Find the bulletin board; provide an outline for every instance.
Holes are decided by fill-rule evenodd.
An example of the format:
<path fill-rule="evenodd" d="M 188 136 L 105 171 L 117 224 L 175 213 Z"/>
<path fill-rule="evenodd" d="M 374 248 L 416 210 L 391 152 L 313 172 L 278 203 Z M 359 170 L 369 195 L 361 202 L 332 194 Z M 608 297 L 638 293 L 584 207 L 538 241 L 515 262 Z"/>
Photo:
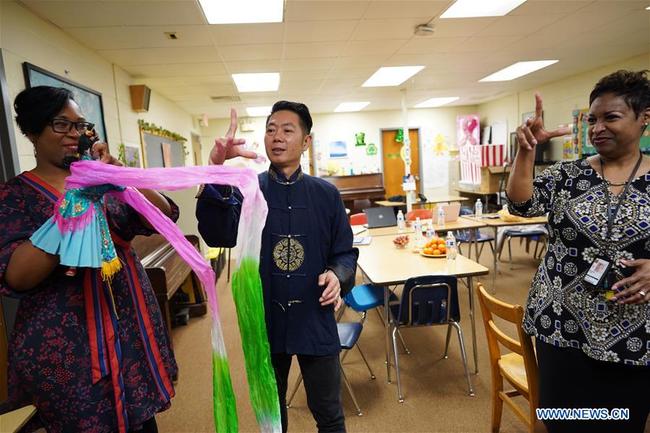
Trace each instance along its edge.
<path fill-rule="evenodd" d="M 172 138 L 150 133 L 141 129 L 141 141 L 144 164 L 145 168 L 158 167 L 176 167 L 185 165 L 185 149 L 182 141 L 177 141 Z"/>

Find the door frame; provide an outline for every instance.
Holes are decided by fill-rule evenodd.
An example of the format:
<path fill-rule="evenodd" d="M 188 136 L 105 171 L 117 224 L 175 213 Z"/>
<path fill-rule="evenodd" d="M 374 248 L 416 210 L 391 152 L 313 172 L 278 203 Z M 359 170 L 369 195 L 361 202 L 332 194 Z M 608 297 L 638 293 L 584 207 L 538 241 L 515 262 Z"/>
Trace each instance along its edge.
<path fill-rule="evenodd" d="M 2 50 L 0 47 L 0 143 L 3 143 L 0 147 L 0 182 L 5 182 L 16 175 L 19 168 L 19 163 L 17 155 L 16 141 L 14 131 L 10 97 L 6 77 Z"/>
<path fill-rule="evenodd" d="M 413 126 L 408 128 L 410 130 L 414 130 L 417 132 L 418 142 L 418 171 L 417 175 L 419 178 L 420 189 L 415 191 L 423 194 L 424 186 L 423 188 L 422 167 L 423 167 L 422 154 L 421 127 L 417 126 Z M 402 128 L 396 127 L 391 128 L 380 128 L 379 133 L 380 140 L 381 146 L 380 153 L 380 164 L 381 172 L 384 173 L 383 154 L 384 143 L 383 142 L 383 131 L 396 131 Z"/>

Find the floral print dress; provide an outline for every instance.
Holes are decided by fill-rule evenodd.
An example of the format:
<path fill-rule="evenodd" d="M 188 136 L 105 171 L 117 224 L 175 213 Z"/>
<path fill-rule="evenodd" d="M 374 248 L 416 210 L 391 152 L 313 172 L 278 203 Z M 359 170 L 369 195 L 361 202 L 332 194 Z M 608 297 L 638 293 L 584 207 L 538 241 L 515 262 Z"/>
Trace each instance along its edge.
<path fill-rule="evenodd" d="M 641 174 L 632 181 L 615 217 L 611 234 L 607 235 L 607 183 L 585 159 L 558 163 L 548 168 L 534 180 L 533 197 L 525 203 L 509 203 L 511 213 L 526 216 L 534 216 L 548 213 L 550 230 L 548 250 L 534 277 L 528 298 L 523 326 L 526 331 L 545 343 L 581 350 L 595 360 L 641 366 L 650 366 L 650 304 L 622 305 L 606 300 L 603 293 L 582 280 L 595 257 L 605 255 L 614 260 L 650 258 L 650 173 Z M 610 194 L 612 210 L 618 203 L 622 196 Z"/>
<path fill-rule="evenodd" d="M 153 290 L 144 270 L 129 242 L 135 235 L 152 233 L 141 222 L 137 213 L 128 206 L 110 197 L 106 199 L 109 224 L 118 255 L 123 265 L 110 283 L 116 316 L 113 326 L 102 320 L 91 321 L 87 287 L 89 283 L 102 285 L 98 270 L 78 269 L 76 276 L 65 276 L 66 267 L 59 266 L 33 290 L 21 293 L 14 292 L 5 282 L 5 272 L 13 251 L 50 217 L 58 192 L 32 173 L 24 173 L 0 186 L 0 294 L 20 298 L 14 329 L 9 341 L 9 401 L 3 411 L 34 403 L 38 410 L 33 427 L 43 426 L 50 432 L 78 432 L 99 433 L 138 428 L 158 412 L 167 408 L 174 393 L 170 378 L 176 374 L 177 368 L 169 340 Z M 105 353 L 110 337 L 118 348 L 117 356 L 112 358 Z M 178 218 L 178 207 L 172 203 L 174 220 Z M 99 362 L 108 374 L 103 373 L 95 366 Z"/>

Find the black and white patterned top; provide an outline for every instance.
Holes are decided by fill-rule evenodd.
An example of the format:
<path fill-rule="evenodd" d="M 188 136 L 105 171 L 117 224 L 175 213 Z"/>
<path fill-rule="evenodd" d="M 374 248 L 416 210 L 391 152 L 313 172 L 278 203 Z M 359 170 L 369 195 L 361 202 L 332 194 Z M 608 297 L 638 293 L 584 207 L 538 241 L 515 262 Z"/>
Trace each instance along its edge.
<path fill-rule="evenodd" d="M 526 332 L 547 343 L 581 350 L 590 357 L 597 360 L 634 365 L 650 365 L 650 304 L 622 305 L 606 300 L 603 293 L 582 281 L 596 255 L 606 254 L 614 260 L 650 258 L 650 173 L 642 174 L 633 180 L 615 218 L 611 235 L 607 239 L 607 184 L 585 159 L 556 163 L 534 179 L 533 197 L 524 203 L 509 203 L 511 213 L 524 216 L 536 216 L 548 213 L 550 230 L 548 250 L 534 277 L 528 298 L 523 325 Z M 619 197 L 610 193 L 612 207 L 618 203 Z"/>

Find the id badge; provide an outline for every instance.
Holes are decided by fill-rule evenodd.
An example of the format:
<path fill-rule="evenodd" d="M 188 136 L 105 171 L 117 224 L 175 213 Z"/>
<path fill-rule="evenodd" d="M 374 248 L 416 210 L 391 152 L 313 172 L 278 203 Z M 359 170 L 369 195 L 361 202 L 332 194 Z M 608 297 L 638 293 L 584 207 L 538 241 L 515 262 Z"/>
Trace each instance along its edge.
<path fill-rule="evenodd" d="M 600 257 L 596 257 L 584 277 L 584 281 L 593 286 L 603 289 L 607 289 L 606 284 L 606 279 L 609 272 L 612 266 L 612 263 L 604 258 Z"/>

